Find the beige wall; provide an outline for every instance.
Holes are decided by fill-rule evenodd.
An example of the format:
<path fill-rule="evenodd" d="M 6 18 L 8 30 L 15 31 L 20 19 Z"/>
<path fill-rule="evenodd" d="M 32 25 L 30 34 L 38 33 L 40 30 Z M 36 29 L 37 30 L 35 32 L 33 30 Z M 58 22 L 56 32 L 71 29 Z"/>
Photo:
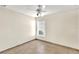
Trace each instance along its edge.
<path fill-rule="evenodd" d="M 43 20 L 47 21 L 46 22 L 46 32 L 47 30 L 46 38 L 43 40 L 45 40 L 55 43 L 70 47 L 74 48 L 79 49 L 79 36 L 78 38 L 79 34 L 79 23 L 78 25 L 79 21 L 79 16 L 78 18 L 79 14 L 79 10 L 68 10 L 70 11 L 65 11 L 54 14 L 46 15 L 48 16 L 43 17 Z"/>
<path fill-rule="evenodd" d="M 79 8 L 77 11 L 77 33 L 78 45 L 76 46 L 79 46 Z M 79 50 L 79 47 L 78 48 Z"/>
<path fill-rule="evenodd" d="M 33 17 L 28 16 L 21 14 L 17 12 L 12 11 L 5 8 L 0 7 L 0 51 L 2 51 L 6 49 L 10 48 L 23 43 L 28 41 L 34 39 L 34 28 L 35 22 L 34 24 L 35 21 Z"/>
<path fill-rule="evenodd" d="M 17 12 L 12 11 L 5 8 L 0 7 L 0 51 L 2 51 L 6 49 L 10 48 L 23 43 L 33 39 L 35 38 L 34 34 L 35 36 L 35 19 L 32 17 L 21 14 Z M 43 16 L 43 20 L 47 21 L 46 22 L 46 38 L 42 40 L 45 40 L 55 43 L 63 45 L 74 48 L 79 49 L 79 10 L 70 10 L 72 11 L 67 11 L 61 12 L 54 14 L 48 15 L 44 17 Z"/>

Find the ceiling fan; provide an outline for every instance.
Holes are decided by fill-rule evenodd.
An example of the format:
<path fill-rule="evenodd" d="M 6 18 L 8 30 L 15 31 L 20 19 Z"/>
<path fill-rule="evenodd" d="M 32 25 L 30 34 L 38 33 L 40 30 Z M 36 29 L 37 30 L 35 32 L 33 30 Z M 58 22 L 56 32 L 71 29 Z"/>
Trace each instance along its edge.
<path fill-rule="evenodd" d="M 46 5 L 38 5 L 34 7 L 36 8 L 34 9 L 30 8 L 32 7 L 27 8 L 29 7 L 23 9 L 28 10 L 26 11 L 31 12 L 35 14 L 36 16 L 37 17 L 42 15 L 48 12 L 44 9 L 46 9 Z M 2 7 L 8 7 L 8 5 L 0 5 Z"/>
<path fill-rule="evenodd" d="M 46 6 L 42 5 L 38 5 L 36 11 L 37 12 L 37 16 L 40 16 L 42 12 L 46 12 L 45 9 Z"/>
<path fill-rule="evenodd" d="M 30 12 L 33 12 L 36 16 L 37 17 L 42 15 L 42 16 L 47 13 L 49 12 L 46 10 L 46 5 L 39 5 L 35 6 L 35 4 L 33 10 L 32 8 L 28 8 L 26 9 Z"/>

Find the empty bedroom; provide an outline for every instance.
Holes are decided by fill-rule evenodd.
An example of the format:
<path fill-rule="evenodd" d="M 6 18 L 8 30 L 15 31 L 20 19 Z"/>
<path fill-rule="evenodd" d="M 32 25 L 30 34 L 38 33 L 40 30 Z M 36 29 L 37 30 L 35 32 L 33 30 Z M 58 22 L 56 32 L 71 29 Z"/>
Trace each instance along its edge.
<path fill-rule="evenodd" d="M 79 52 L 79 5 L 0 5 L 0 54 L 78 54 Z"/>

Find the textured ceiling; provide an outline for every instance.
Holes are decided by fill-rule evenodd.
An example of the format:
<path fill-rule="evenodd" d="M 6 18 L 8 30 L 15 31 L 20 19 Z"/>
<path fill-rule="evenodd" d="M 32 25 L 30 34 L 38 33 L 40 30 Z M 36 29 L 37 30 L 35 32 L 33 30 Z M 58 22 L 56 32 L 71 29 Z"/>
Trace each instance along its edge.
<path fill-rule="evenodd" d="M 17 12 L 24 13 L 22 14 L 29 15 L 35 17 L 36 17 L 36 13 L 37 5 L 7 5 L 6 8 L 13 10 Z M 47 15 L 53 13 L 57 13 L 57 12 L 69 10 L 79 8 L 79 6 L 75 5 L 46 5 L 45 9 L 43 10 L 46 11 L 41 14 L 43 15 Z"/>

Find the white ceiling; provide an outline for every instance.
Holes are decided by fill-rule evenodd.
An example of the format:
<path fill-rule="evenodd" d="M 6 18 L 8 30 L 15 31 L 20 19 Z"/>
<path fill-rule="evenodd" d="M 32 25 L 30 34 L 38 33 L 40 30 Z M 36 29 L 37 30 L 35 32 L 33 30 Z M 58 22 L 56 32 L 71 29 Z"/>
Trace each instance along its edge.
<path fill-rule="evenodd" d="M 36 17 L 36 11 L 35 10 L 37 9 L 37 5 L 10 5 L 6 6 L 6 8 L 13 10 L 17 12 L 24 13 L 22 14 L 29 15 L 35 17 Z M 57 12 L 69 10 L 79 8 L 79 6 L 75 5 L 46 5 L 45 11 L 47 12 L 43 12 L 42 15 L 47 15 L 53 13 L 57 13 Z"/>

